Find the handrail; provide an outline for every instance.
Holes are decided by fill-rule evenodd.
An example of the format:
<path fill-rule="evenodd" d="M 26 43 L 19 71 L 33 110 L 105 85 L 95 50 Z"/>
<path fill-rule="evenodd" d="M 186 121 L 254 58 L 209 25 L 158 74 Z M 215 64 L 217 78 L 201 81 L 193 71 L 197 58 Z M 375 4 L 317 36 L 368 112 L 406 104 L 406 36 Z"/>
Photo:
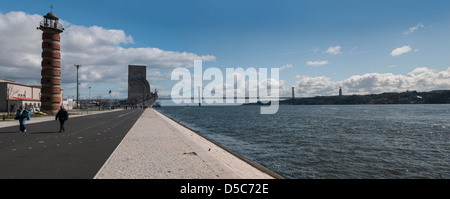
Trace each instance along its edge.
<path fill-rule="evenodd" d="M 50 28 L 58 29 L 59 30 L 64 30 L 63 26 L 61 25 L 63 24 L 58 23 L 53 21 L 53 23 L 51 22 L 49 23 L 45 21 L 41 21 L 40 24 L 41 27 Z"/>

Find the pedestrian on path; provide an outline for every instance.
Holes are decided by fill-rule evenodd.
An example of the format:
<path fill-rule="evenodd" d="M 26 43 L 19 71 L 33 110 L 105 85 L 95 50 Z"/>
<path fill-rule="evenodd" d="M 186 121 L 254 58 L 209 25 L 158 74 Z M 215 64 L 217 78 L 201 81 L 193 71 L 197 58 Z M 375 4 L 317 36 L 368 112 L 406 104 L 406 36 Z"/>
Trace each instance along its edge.
<path fill-rule="evenodd" d="M 69 117 L 68 114 L 68 113 L 63 106 L 61 106 L 59 111 L 58 112 L 55 117 L 55 121 L 59 119 L 60 124 L 60 128 L 59 133 L 64 132 L 65 132 L 65 128 L 64 125 L 65 121 L 67 121 Z"/>
<path fill-rule="evenodd" d="M 19 120 L 19 123 L 20 133 L 26 132 L 26 129 L 25 122 L 30 120 L 30 111 L 28 111 L 22 104 L 17 111 L 16 114 L 16 120 Z"/>

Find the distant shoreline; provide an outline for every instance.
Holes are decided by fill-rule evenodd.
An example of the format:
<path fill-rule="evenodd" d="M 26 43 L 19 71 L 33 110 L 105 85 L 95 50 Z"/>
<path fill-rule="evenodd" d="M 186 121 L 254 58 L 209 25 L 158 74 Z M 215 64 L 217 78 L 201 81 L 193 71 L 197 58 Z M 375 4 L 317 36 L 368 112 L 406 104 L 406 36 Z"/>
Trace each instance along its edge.
<path fill-rule="evenodd" d="M 426 92 L 409 91 L 398 93 L 383 93 L 379 94 L 357 95 L 326 96 L 317 96 L 315 97 L 299 98 L 282 100 L 278 103 L 281 105 L 336 105 L 379 104 L 450 104 L 450 90 L 436 90 L 432 91 Z M 259 101 L 256 103 L 246 103 L 242 105 L 270 105 L 270 103 L 264 104 Z"/>

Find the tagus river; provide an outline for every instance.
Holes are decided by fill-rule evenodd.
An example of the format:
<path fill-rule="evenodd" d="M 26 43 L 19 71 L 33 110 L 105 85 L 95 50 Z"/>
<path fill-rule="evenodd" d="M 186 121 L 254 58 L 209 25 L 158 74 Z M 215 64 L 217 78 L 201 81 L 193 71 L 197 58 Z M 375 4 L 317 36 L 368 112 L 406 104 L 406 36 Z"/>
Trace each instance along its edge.
<path fill-rule="evenodd" d="M 164 107 L 157 110 L 211 139 L 255 162 L 264 166 L 286 178 L 302 179 L 307 178 L 422 178 L 450 178 L 450 105 L 354 105 L 296 106 L 280 106 L 278 113 L 273 115 L 260 115 L 260 106 L 194 107 Z"/>

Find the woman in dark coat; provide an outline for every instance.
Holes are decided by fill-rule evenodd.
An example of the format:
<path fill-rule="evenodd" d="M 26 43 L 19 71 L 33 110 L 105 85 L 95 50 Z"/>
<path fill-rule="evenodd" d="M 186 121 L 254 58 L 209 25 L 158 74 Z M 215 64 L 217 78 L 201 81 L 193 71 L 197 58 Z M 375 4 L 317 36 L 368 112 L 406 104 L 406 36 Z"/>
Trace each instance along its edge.
<path fill-rule="evenodd" d="M 63 132 L 63 131 L 65 132 L 64 124 L 68 119 L 69 118 L 68 113 L 64 108 L 65 107 L 61 106 L 59 111 L 58 112 L 55 117 L 55 120 L 58 120 L 59 119 L 60 124 L 60 128 L 59 133 Z"/>

